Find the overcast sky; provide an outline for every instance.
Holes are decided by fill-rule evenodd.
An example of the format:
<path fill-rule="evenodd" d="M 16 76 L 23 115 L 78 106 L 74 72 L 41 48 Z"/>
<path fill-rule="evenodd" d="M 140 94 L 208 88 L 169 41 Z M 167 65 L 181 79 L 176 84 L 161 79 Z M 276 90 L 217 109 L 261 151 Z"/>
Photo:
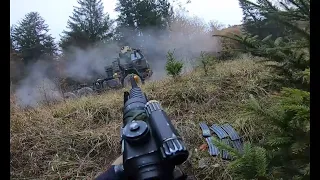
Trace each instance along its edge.
<path fill-rule="evenodd" d="M 33 11 L 37 11 L 44 18 L 50 29 L 50 33 L 58 40 L 60 36 L 58 35 L 65 29 L 67 22 L 68 18 L 72 15 L 73 6 L 77 6 L 77 0 L 10 0 L 10 23 L 11 25 L 16 23 L 24 17 L 26 13 Z M 242 12 L 240 8 L 237 0 L 191 0 L 191 3 L 185 6 L 188 11 L 190 15 L 195 15 L 201 18 L 206 21 L 215 20 L 219 21 L 226 25 L 233 25 L 241 23 Z M 102 0 L 104 4 L 105 10 L 107 12 L 110 14 L 111 18 L 116 18 L 117 14 L 114 10 L 117 0 Z"/>

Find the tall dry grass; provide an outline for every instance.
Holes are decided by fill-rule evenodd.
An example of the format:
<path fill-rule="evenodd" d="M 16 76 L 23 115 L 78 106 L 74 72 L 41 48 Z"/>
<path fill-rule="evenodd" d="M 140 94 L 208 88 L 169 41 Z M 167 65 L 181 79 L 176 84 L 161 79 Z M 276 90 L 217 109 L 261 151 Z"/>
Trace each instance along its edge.
<path fill-rule="evenodd" d="M 10 165 L 12 179 L 92 179 L 107 168 L 110 164 L 120 153 L 120 127 L 122 120 L 121 110 L 123 102 L 123 90 L 118 91 L 111 91 L 105 94 L 67 101 L 63 103 L 26 110 L 19 109 L 12 101 L 11 108 L 11 118 L 10 137 L 11 159 Z M 249 122 L 241 117 L 239 105 L 253 93 L 262 96 L 266 94 L 263 83 L 266 76 L 270 75 L 269 69 L 262 64 L 249 59 L 240 59 L 233 61 L 227 61 L 213 65 L 216 67 L 210 69 L 206 76 L 201 68 L 185 75 L 174 81 L 170 79 L 148 83 L 142 87 L 150 99 L 159 100 L 184 139 L 191 153 L 189 160 L 183 166 L 184 170 L 200 179 L 231 179 L 226 168 L 227 162 L 223 161 L 218 158 L 210 157 L 207 151 L 200 151 L 198 147 L 204 143 L 198 124 L 202 120 L 209 124 L 229 122 L 246 140 L 250 140 L 255 134 L 259 128 L 257 124 Z M 199 164 L 205 162 L 205 166 Z"/>

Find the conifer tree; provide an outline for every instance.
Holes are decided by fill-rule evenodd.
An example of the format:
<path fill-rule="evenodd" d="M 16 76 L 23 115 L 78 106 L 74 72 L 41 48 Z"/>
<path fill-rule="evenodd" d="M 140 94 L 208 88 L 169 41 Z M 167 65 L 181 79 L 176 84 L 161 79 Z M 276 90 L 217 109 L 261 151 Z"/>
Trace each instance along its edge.
<path fill-rule="evenodd" d="M 103 3 L 99 0 L 78 0 L 79 7 L 74 7 L 73 14 L 68 21 L 67 25 L 68 31 L 64 31 L 60 43 L 60 47 L 65 50 L 67 47 L 74 46 L 82 48 L 85 48 L 98 42 L 105 41 L 109 40 L 112 36 L 111 29 L 113 22 L 107 13 L 104 13 L 104 8 Z"/>
<path fill-rule="evenodd" d="M 120 12 L 117 20 L 118 26 L 117 32 L 120 39 L 124 41 L 136 38 L 137 35 L 146 37 L 149 33 L 143 31 L 148 28 L 159 29 L 165 29 L 167 26 L 173 14 L 172 5 L 166 0 L 119 0 L 115 11 Z"/>
<path fill-rule="evenodd" d="M 264 17 L 266 22 L 273 22 L 277 21 L 283 25 L 288 33 L 273 40 L 271 34 L 260 40 L 257 34 L 248 33 L 244 36 L 234 35 L 233 37 L 221 36 L 227 38 L 239 41 L 245 48 L 240 51 L 248 52 L 263 57 L 265 60 L 277 62 L 273 65 L 278 71 L 280 76 L 289 83 L 284 83 L 282 90 L 277 96 L 267 97 L 267 100 L 263 99 L 258 100 L 252 96 L 246 109 L 259 125 L 264 127 L 262 137 L 259 142 L 252 142 L 254 144 L 244 155 L 238 155 L 238 160 L 231 164 L 231 170 L 237 176 L 243 179 L 310 179 L 310 95 L 309 91 L 310 73 L 310 58 L 309 54 L 310 44 L 310 0 L 294 0 L 278 1 L 278 6 L 274 5 L 270 0 L 258 0 L 256 4 L 246 0 L 239 0 L 241 3 L 249 5 L 258 11 L 260 15 Z M 265 157 L 268 159 L 261 162 L 260 166 L 255 166 L 255 159 Z M 264 152 L 259 155 L 257 157 L 257 152 Z M 247 175 L 246 172 L 253 172 Z M 259 143 L 259 147 L 255 145 Z"/>
<path fill-rule="evenodd" d="M 10 34 L 11 44 L 12 49 L 13 47 L 14 52 L 18 53 L 22 60 L 26 65 L 34 62 L 40 59 L 40 58 L 47 59 L 56 55 L 57 48 L 53 37 L 48 33 L 49 29 L 48 25 L 46 24 L 44 19 L 40 15 L 38 12 L 31 12 L 26 14 L 24 18 L 17 24 L 12 26 Z"/>
<path fill-rule="evenodd" d="M 258 35 L 257 39 L 258 38 L 261 40 L 265 37 L 271 34 L 272 35 L 271 39 L 275 40 L 277 37 L 281 37 L 288 33 L 289 33 L 286 29 L 284 25 L 276 21 L 271 21 L 266 18 L 263 14 L 264 10 L 258 8 L 251 4 L 246 1 L 240 1 L 239 4 L 243 11 L 243 17 L 242 22 L 243 22 L 242 26 L 246 33 L 255 34 L 253 35 Z"/>
<path fill-rule="evenodd" d="M 300 84 L 303 78 L 310 66 L 309 50 L 310 48 L 310 16 L 309 12 L 310 6 L 310 0 L 288 0 L 284 2 L 280 1 L 280 7 L 274 5 L 268 0 L 259 0 L 257 5 L 247 0 L 238 0 L 242 2 L 249 4 L 256 9 L 260 11 L 260 14 L 264 16 L 268 22 L 278 22 L 285 26 L 286 31 L 290 32 L 281 37 L 277 37 L 276 40 L 272 39 L 272 34 L 262 38 L 262 40 L 255 34 L 248 33 L 243 36 L 235 35 L 232 37 L 220 36 L 223 37 L 235 40 L 241 43 L 245 48 L 239 51 L 249 52 L 254 55 L 266 58 L 268 60 L 278 62 L 278 64 L 273 66 L 280 74 L 285 76 L 287 80 L 283 83 L 293 83 L 293 85 L 307 90 L 310 87 L 306 84 Z"/>

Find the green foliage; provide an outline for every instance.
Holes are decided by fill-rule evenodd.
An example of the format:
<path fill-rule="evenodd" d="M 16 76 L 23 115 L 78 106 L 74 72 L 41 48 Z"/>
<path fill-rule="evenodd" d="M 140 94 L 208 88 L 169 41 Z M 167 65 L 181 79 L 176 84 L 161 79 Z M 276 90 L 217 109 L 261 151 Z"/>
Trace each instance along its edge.
<path fill-rule="evenodd" d="M 168 51 L 167 55 L 167 59 L 166 68 L 167 74 L 173 77 L 178 77 L 176 76 L 180 75 L 181 71 L 182 71 L 183 63 L 179 61 L 176 60 L 174 56 L 174 52 Z"/>
<path fill-rule="evenodd" d="M 268 165 L 266 151 L 264 148 L 260 147 L 254 147 L 250 144 L 249 143 L 245 143 L 244 145 L 244 149 L 243 154 L 240 158 L 230 163 L 228 167 L 233 175 L 235 179 L 266 179 L 267 175 L 267 167 Z"/>
<path fill-rule="evenodd" d="M 31 12 L 25 15 L 25 16 L 18 24 L 11 27 L 10 37 L 11 41 L 11 47 L 14 52 L 19 54 L 25 64 L 33 63 L 43 57 L 46 57 L 46 59 L 55 55 L 57 50 L 56 44 L 54 42 L 54 38 L 48 33 L 49 29 L 48 26 L 38 12 Z"/>
<path fill-rule="evenodd" d="M 310 9 L 309 0 L 296 1 L 290 0 L 286 1 L 286 3 L 281 2 L 279 8 L 267 0 L 261 0 L 256 4 L 246 0 L 241 0 L 240 2 L 248 4 L 254 9 L 259 12 L 259 17 L 264 16 L 264 21 L 281 23 L 286 28 L 289 33 L 284 34 L 283 37 L 277 37 L 273 40 L 271 34 L 262 39 L 259 39 L 259 35 L 255 34 L 250 34 L 250 32 L 246 32 L 244 36 L 235 35 L 231 37 L 221 36 L 227 38 L 240 42 L 245 47 L 239 51 L 245 52 L 249 52 L 253 55 L 263 57 L 270 61 L 274 61 L 279 62 L 275 65 L 272 65 L 277 71 L 279 73 L 287 78 L 288 82 L 292 83 L 295 87 L 302 88 L 306 90 L 310 88 L 308 83 L 302 83 L 303 79 L 305 82 L 305 71 L 310 68 L 310 57 L 309 53 L 310 45 L 310 34 L 309 25 L 310 21 L 309 10 Z"/>
<path fill-rule="evenodd" d="M 285 26 L 277 21 L 271 21 L 266 18 L 263 13 L 263 10 L 259 9 L 249 1 L 243 0 L 239 0 L 240 7 L 242 8 L 243 12 L 243 28 L 245 32 L 256 35 L 260 40 L 269 35 L 270 34 L 272 34 L 272 38 L 274 41 L 277 37 L 281 37 L 289 33 L 286 29 Z M 259 1 L 257 2 L 261 2 L 263 1 Z"/>
<path fill-rule="evenodd" d="M 302 78 L 304 83 L 310 84 L 310 68 L 305 69 L 302 73 Z"/>
<path fill-rule="evenodd" d="M 280 94 L 266 100 L 257 100 L 252 96 L 247 106 L 246 110 L 251 119 L 255 119 L 256 123 L 264 128 L 258 141 L 253 143 L 250 147 L 247 145 L 245 152 L 233 162 L 229 165 L 230 171 L 234 173 L 234 177 L 242 179 L 309 179 L 310 165 L 310 95 L 309 91 L 310 75 L 310 57 L 309 53 L 310 45 L 310 32 L 309 28 L 310 18 L 310 0 L 296 0 L 278 1 L 280 6 L 276 6 L 268 0 L 259 0 L 256 4 L 246 0 L 239 0 L 242 5 L 247 5 L 245 12 L 249 14 L 252 19 L 247 21 L 260 23 L 263 21 L 267 23 L 281 24 L 282 31 L 282 35 L 272 33 L 262 38 L 259 33 L 255 33 L 247 28 L 244 36 L 234 35 L 232 37 L 222 36 L 239 42 L 245 47 L 238 51 L 248 52 L 253 55 L 262 57 L 267 61 L 274 61 L 273 66 L 282 77 L 284 77 L 294 88 L 282 88 Z M 258 165 L 254 159 L 261 159 Z M 255 24 L 261 28 L 260 24 Z"/>
<path fill-rule="evenodd" d="M 207 75 L 210 67 L 211 69 L 212 67 L 212 66 L 216 59 L 214 58 L 216 57 L 210 56 L 204 52 L 201 52 L 199 59 L 200 64 L 201 62 L 201 67 L 202 67 L 205 73 L 205 75 Z"/>
<path fill-rule="evenodd" d="M 71 16 L 67 23 L 67 27 L 70 31 L 64 31 L 60 42 L 60 46 L 63 50 L 72 45 L 77 47 L 85 48 L 96 43 L 101 41 L 105 41 L 111 38 L 112 34 L 110 29 L 113 22 L 109 17 L 109 15 L 104 13 L 104 8 L 103 4 L 101 0 L 78 0 L 79 7 L 75 7 L 73 12 L 73 16 Z"/>
<path fill-rule="evenodd" d="M 120 13 L 118 17 L 118 21 L 120 26 L 135 28 L 141 29 L 151 26 L 161 28 L 166 27 L 167 22 L 172 15 L 172 8 L 170 4 L 167 0 L 158 0 L 160 1 L 152 0 L 133 0 L 129 1 L 125 0 L 119 0 L 116 9 L 116 11 Z"/>
<path fill-rule="evenodd" d="M 247 155 L 246 152 L 238 159 L 231 164 L 229 168 L 235 173 L 240 173 L 240 177 L 246 179 L 251 179 L 254 177 L 264 177 L 270 179 L 290 179 L 293 177 L 296 179 L 300 179 L 309 178 L 310 154 L 310 93 L 302 90 L 288 88 L 284 88 L 279 95 L 275 96 L 271 99 L 272 105 L 263 105 L 256 99 L 252 97 L 247 106 L 247 110 L 260 125 L 269 128 L 263 129 L 264 139 L 260 142 L 260 146 L 247 147 Z M 259 165 L 254 161 L 257 157 L 261 159 Z M 256 173 L 248 174 L 244 172 L 249 171 Z M 263 158 L 262 154 L 265 154 L 266 159 Z M 251 167 L 257 167 L 256 171 Z"/>
<path fill-rule="evenodd" d="M 262 148 L 263 147 L 253 146 L 253 145 L 249 143 L 245 143 L 243 148 L 243 152 L 241 153 L 239 152 L 235 149 L 230 146 L 225 144 L 221 141 L 215 138 L 213 138 L 213 143 L 221 150 L 225 150 L 231 155 L 234 160 L 228 165 L 228 169 L 232 175 L 234 179 L 265 179 L 269 176 L 267 175 L 268 169 L 268 164 L 267 153 L 266 149 Z"/>
<path fill-rule="evenodd" d="M 118 2 L 115 9 L 119 14 L 117 21 L 117 26 L 115 35 L 116 35 L 118 41 L 122 43 L 134 42 L 138 42 L 143 35 L 143 41 L 147 39 L 149 34 L 148 29 L 150 27 L 158 29 L 165 29 L 173 14 L 172 5 L 166 0 L 129 0 L 131 1 L 123 0 L 118 0 Z"/>
<path fill-rule="evenodd" d="M 231 147 L 232 146 L 226 144 L 222 141 L 214 137 L 212 139 L 214 145 L 217 146 L 218 149 L 221 150 L 225 150 L 231 155 L 233 159 L 237 159 L 242 157 L 240 156 L 242 156 L 240 152 L 239 152 L 235 149 Z"/>
<path fill-rule="evenodd" d="M 270 61 L 274 61 L 279 64 L 272 65 L 278 73 L 285 76 L 289 81 L 297 84 L 301 82 L 302 78 L 301 73 L 310 67 L 310 63 L 309 52 L 301 49 L 306 47 L 300 46 L 296 44 L 290 43 L 285 42 L 284 38 L 279 37 L 274 41 L 270 39 L 271 36 L 266 37 L 261 41 L 257 39 L 257 36 L 248 35 L 243 37 L 241 36 L 235 35 L 234 39 L 240 42 L 245 45 L 244 52 L 249 52 L 254 55 L 266 58 L 266 60 Z"/>
<path fill-rule="evenodd" d="M 232 156 L 233 160 L 228 166 L 228 169 L 232 175 L 234 179 L 265 179 L 269 176 L 267 175 L 268 169 L 268 164 L 267 153 L 266 149 L 262 148 L 263 147 L 253 146 L 253 145 L 249 143 L 245 143 L 243 147 L 243 152 L 241 153 L 237 151 L 237 150 L 226 144 L 216 138 L 213 138 L 213 142 L 215 146 L 216 146 L 221 150 L 225 150 Z"/>

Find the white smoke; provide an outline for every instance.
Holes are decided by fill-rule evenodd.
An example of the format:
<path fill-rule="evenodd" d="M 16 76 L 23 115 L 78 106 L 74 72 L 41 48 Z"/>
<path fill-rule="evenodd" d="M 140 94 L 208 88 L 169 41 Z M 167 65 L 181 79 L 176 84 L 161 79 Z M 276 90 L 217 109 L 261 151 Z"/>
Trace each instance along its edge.
<path fill-rule="evenodd" d="M 49 67 L 48 65 L 49 64 L 42 61 L 39 61 L 33 65 L 30 70 L 30 74 L 20 82 L 15 94 L 17 98 L 17 102 L 20 106 L 24 107 L 29 106 L 34 107 L 45 102 L 59 101 L 63 99 L 63 98 L 59 90 L 54 82 L 47 77 L 47 71 Z"/>
<path fill-rule="evenodd" d="M 117 57 L 117 53 L 120 49 L 120 47 L 112 42 L 108 44 L 100 44 L 94 47 L 85 50 L 77 48 L 73 48 L 69 51 L 65 60 L 65 64 L 64 76 L 79 81 L 90 81 L 94 80 L 98 76 L 104 76 L 105 71 L 104 67 L 111 64 L 112 61 Z"/>
<path fill-rule="evenodd" d="M 214 53 L 219 52 L 221 48 L 218 40 L 212 37 L 212 32 L 207 24 L 195 17 L 177 16 L 167 29 L 161 30 L 153 28 L 146 29 L 141 32 L 142 36 L 135 36 L 130 30 L 124 31 L 128 45 L 134 48 L 140 48 L 151 65 L 153 72 L 152 80 L 159 80 L 166 76 L 165 66 L 166 62 L 166 55 L 168 51 L 174 50 L 176 58 L 183 61 L 188 71 L 196 64 L 195 58 L 199 56 L 202 51 Z M 64 69 L 63 76 L 70 78 L 76 81 L 83 81 L 92 82 L 98 77 L 105 77 L 105 66 L 110 65 L 113 60 L 117 57 L 121 47 L 117 43 L 102 43 L 94 47 L 84 50 L 77 48 L 72 48 L 62 59 Z M 43 101 L 58 100 L 63 99 L 56 82 L 52 82 L 52 77 L 59 76 L 47 72 L 54 67 L 52 62 L 39 61 L 38 63 L 34 64 L 29 71 L 29 75 L 21 81 L 16 91 L 18 103 L 24 106 L 36 106 Z"/>
<path fill-rule="evenodd" d="M 201 52 L 205 52 L 216 53 L 222 50 L 219 42 L 217 38 L 212 37 L 213 33 L 213 29 L 210 29 L 210 25 L 205 23 L 204 21 L 196 17 L 188 17 L 185 15 L 181 15 L 177 14 L 172 22 L 167 29 L 161 30 L 153 28 L 145 29 L 141 32 L 141 36 L 127 39 L 128 44 L 133 47 L 141 48 L 150 64 L 154 73 L 151 79 L 156 80 L 161 79 L 166 76 L 165 66 L 166 62 L 166 56 L 168 51 L 174 51 L 175 56 L 177 60 L 182 60 L 184 63 L 185 70 L 188 71 L 192 70 L 196 63 L 196 60 L 199 56 Z M 132 32 L 128 30 L 126 36 L 129 37 L 128 33 Z"/>

